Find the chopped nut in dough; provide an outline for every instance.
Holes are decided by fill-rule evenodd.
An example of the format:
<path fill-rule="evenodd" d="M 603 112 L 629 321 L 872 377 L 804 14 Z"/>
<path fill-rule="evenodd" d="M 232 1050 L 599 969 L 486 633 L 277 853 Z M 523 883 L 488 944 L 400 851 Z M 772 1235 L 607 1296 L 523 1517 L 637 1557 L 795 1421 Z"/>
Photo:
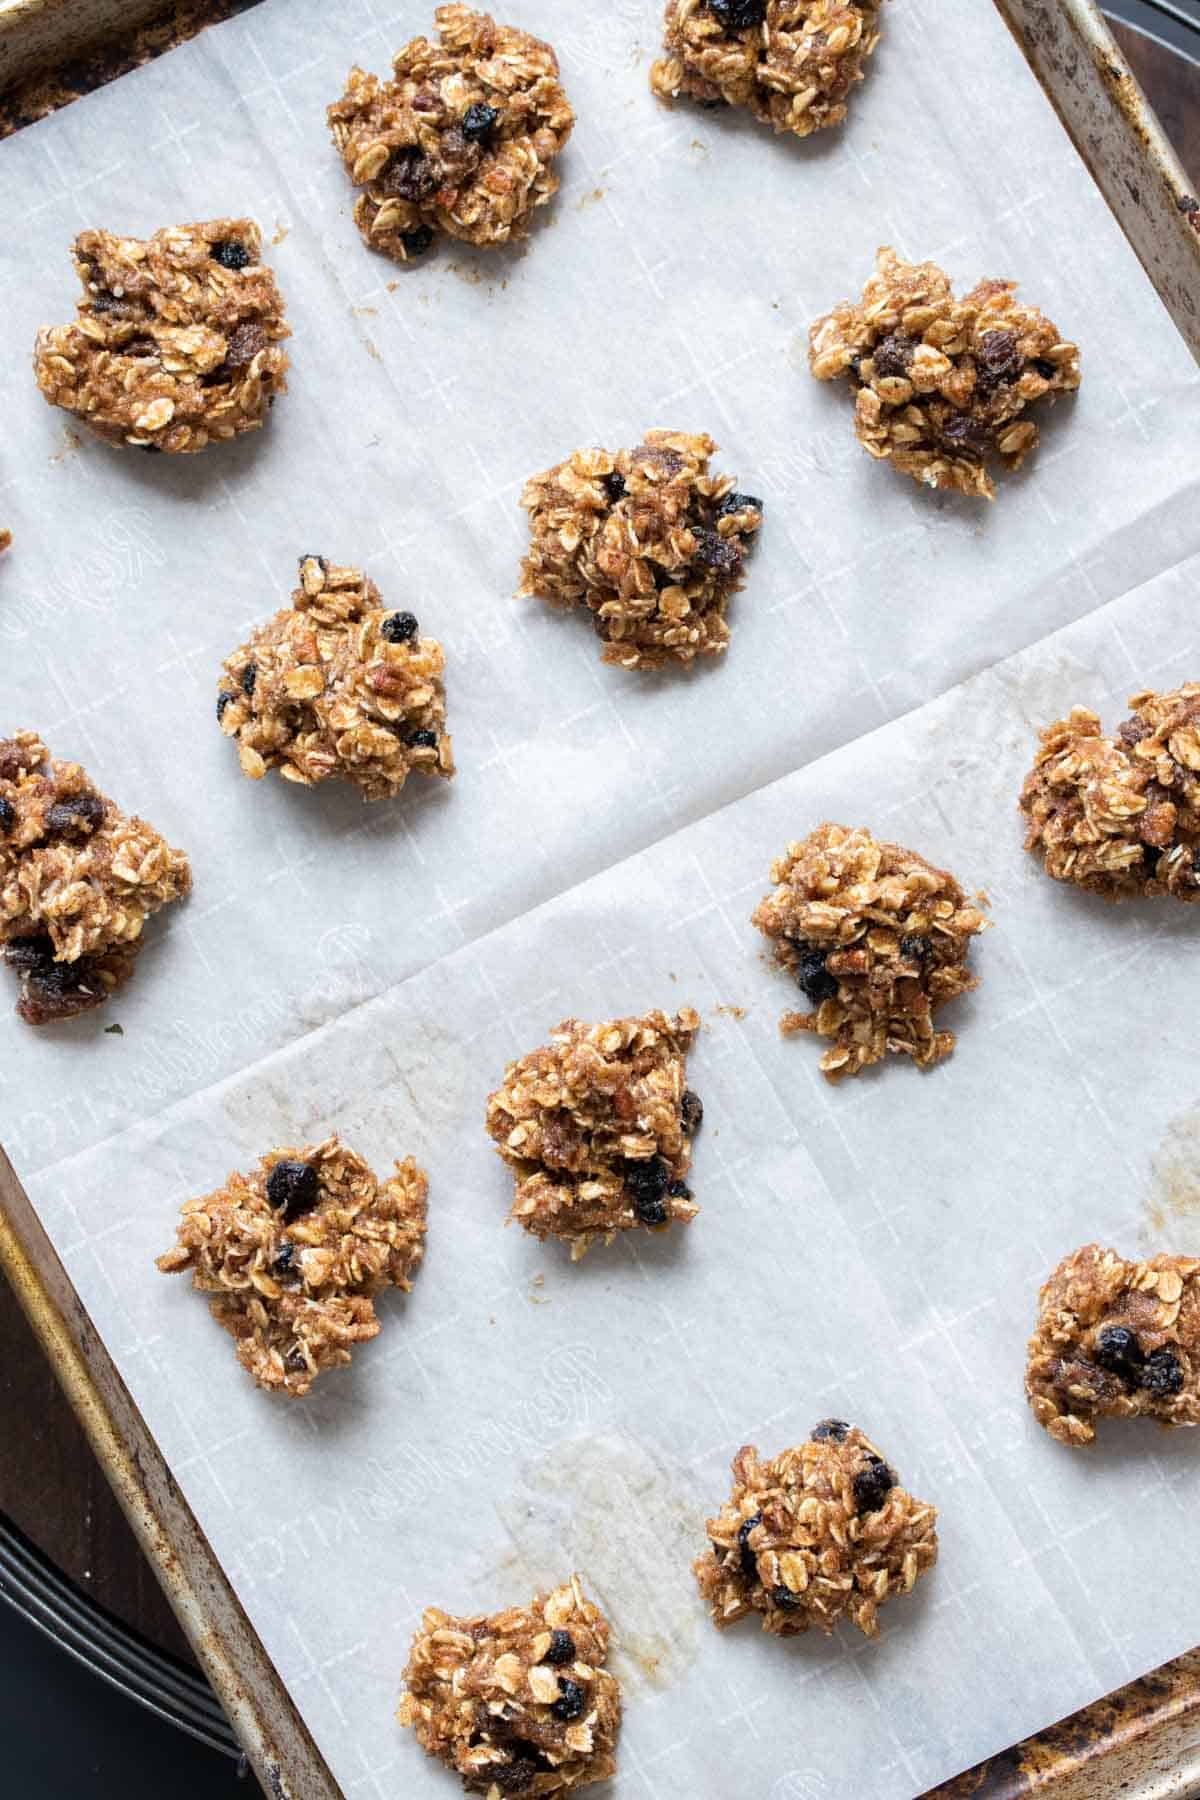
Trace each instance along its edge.
<path fill-rule="evenodd" d="M 937 1560 L 936 1508 L 913 1498 L 865 1435 L 844 1421 L 829 1418 L 815 1426 L 809 1440 L 764 1463 L 753 1446 L 744 1446 L 733 1460 L 733 1491 L 717 1517 L 706 1522 L 710 1546 L 693 1567 L 714 1624 L 721 1630 L 753 1612 L 760 1613 L 763 1631 L 783 1636 L 799 1635 L 814 1625 L 829 1633 L 844 1616 L 869 1637 L 878 1636 L 878 1609 L 893 1595 L 908 1593 Z"/>
<path fill-rule="evenodd" d="M 691 1138 L 702 1120 L 703 1106 L 686 1084 L 686 1057 L 700 1023 L 696 1011 L 685 1007 L 674 1019 L 660 1011 L 588 1025 L 569 1018 L 553 1031 L 550 1042 L 508 1066 L 502 1087 L 488 1098 L 487 1129 L 516 1180 L 512 1216 L 537 1238 L 558 1237 L 571 1245 L 572 1261 L 584 1255 L 596 1237 L 639 1227 L 657 1229 L 691 1221 L 699 1211 L 686 1180 L 691 1157 Z"/>
<path fill-rule="evenodd" d="M 0 949 L 21 980 L 18 1015 L 32 1025 L 68 1018 L 101 1004 L 132 975 L 147 917 L 190 891 L 191 875 L 186 854 L 170 846 L 146 821 L 127 815 L 96 790 L 79 764 L 53 760 L 37 734 L 28 730 L 0 743 Z"/>
<path fill-rule="evenodd" d="M 324 1369 L 350 1363 L 353 1346 L 380 1333 L 373 1298 L 389 1285 L 408 1291 L 425 1249 L 427 1177 L 411 1158 L 395 1164 L 395 1175 L 381 1183 L 362 1160 L 334 1136 L 315 1146 L 271 1150 L 249 1176 L 232 1172 L 221 1189 L 184 1203 L 175 1247 L 156 1260 L 164 1274 L 191 1270 L 194 1287 L 209 1294 L 212 1315 L 235 1339 L 238 1359 L 259 1385 L 300 1398 Z"/>
<path fill-rule="evenodd" d="M 286 391 L 287 354 L 281 346 L 290 333 L 273 273 L 259 262 L 261 231 L 251 219 L 223 219 L 164 228 L 145 241 L 98 230 L 83 231 L 74 242 L 74 260 L 84 291 L 74 324 L 41 328 L 36 341 L 35 374 L 45 400 L 76 415 L 96 434 L 116 445 L 172 453 L 193 453 L 261 426 L 276 396 Z"/>
<path fill-rule="evenodd" d="M 560 184 L 552 166 L 574 128 L 574 114 L 561 85 L 556 54 L 548 44 L 459 3 L 438 6 L 435 15 L 440 44 L 419 36 L 397 53 L 388 82 L 353 67 L 344 96 L 328 108 L 329 129 L 358 195 L 353 216 L 367 245 L 403 262 L 426 252 L 442 232 L 480 247 L 495 247 L 526 236 L 532 211 L 550 200 Z"/>
<path fill-rule="evenodd" d="M 1037 1420 L 1061 1443 L 1080 1446 L 1093 1440 L 1098 1418 L 1152 1416 L 1166 1426 L 1200 1424 L 1200 1259 L 1159 1254 L 1147 1261 L 1125 1261 L 1114 1251 L 1090 1243 L 1066 1257 L 1041 1289 L 1037 1327 L 1027 1349 L 1026 1393 Z"/>
<path fill-rule="evenodd" d="M 411 612 L 386 610 L 375 585 L 360 570 L 333 565 L 312 554 L 300 559 L 300 582 L 289 609 L 282 610 L 225 661 L 216 715 L 224 733 L 237 741 L 242 772 L 256 780 L 275 768 L 286 780 L 310 786 L 337 775 L 359 787 L 368 801 L 399 794 L 410 773 L 453 777 L 452 742 L 445 729 L 444 651 L 436 639 L 419 636 L 419 622 Z"/>
<path fill-rule="evenodd" d="M 422 1748 L 461 1776 L 466 1792 L 496 1800 L 518 1794 L 531 1800 L 565 1793 L 612 1777 L 621 1712 L 620 1687 L 606 1667 L 610 1626 L 597 1606 L 585 1597 L 577 1575 L 568 1582 L 524 1607 L 511 1607 L 491 1616 L 456 1617 L 437 1608 L 428 1608 L 412 1643 L 398 1715 L 400 1724 L 413 1729 Z"/>
<path fill-rule="evenodd" d="M 1020 805 L 1028 820 L 1025 848 L 1041 856 L 1046 873 L 1114 902 L 1126 897 L 1171 897 L 1184 901 L 1200 900 L 1200 684 L 1189 684 L 1170 692 L 1139 691 L 1128 700 L 1133 715 L 1120 724 L 1114 739 L 1101 736 L 1098 715 L 1079 706 L 1041 732 L 1041 746 L 1022 790 Z"/>
<path fill-rule="evenodd" d="M 668 55 L 651 66 L 651 87 L 658 98 L 669 104 L 682 93 L 707 105 L 743 106 L 776 131 L 803 136 L 845 120 L 848 98 L 879 40 L 880 0 L 666 0 L 664 47 Z"/>
<path fill-rule="evenodd" d="M 519 597 L 539 596 L 559 608 L 587 606 L 603 646 L 602 661 L 632 669 L 646 669 L 721 654 L 729 642 L 728 601 L 744 584 L 743 567 L 747 542 L 762 524 L 763 501 L 736 490 L 733 477 L 709 473 L 709 459 L 718 447 L 710 437 L 655 429 L 635 451 L 580 450 L 527 482 L 521 503 L 530 516 L 531 546 L 523 564 Z"/>
<path fill-rule="evenodd" d="M 786 1035 L 805 1030 L 836 1041 L 821 1059 L 820 1069 L 835 1082 L 881 1060 L 889 1051 L 906 1054 L 925 1069 L 952 1053 L 955 1034 L 935 1028 L 933 1015 L 940 1006 L 979 985 L 966 965 L 972 938 L 990 925 L 978 907 L 969 903 L 957 881 L 910 850 L 874 839 L 866 830 L 825 823 L 770 867 L 775 886 L 754 911 L 752 922 L 770 940 L 775 960 L 795 978 L 815 1010 L 784 1015 L 780 1027 Z"/>
<path fill-rule="evenodd" d="M 908 264 L 884 246 L 860 302 L 843 302 L 811 325 L 809 361 L 813 376 L 826 382 L 846 375 L 855 389 L 855 431 L 865 451 L 925 485 L 992 499 L 996 496 L 988 459 L 1015 471 L 1040 440 L 1029 411 L 1039 402 L 1079 388 L 1079 352 L 1038 309 L 1017 301 L 1015 282 L 985 279 L 961 300 L 955 300 L 948 278 L 934 263 Z"/>

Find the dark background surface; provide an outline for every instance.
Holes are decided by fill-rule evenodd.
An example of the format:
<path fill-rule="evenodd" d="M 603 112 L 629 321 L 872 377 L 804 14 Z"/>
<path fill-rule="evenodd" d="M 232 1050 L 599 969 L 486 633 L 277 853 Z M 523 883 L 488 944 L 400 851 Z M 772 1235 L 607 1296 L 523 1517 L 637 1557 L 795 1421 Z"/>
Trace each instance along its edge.
<path fill-rule="evenodd" d="M 123 1800 L 250 1800 L 258 1792 L 252 1778 L 240 1779 L 234 1762 L 198 1744 L 98 1680 L 5 1605 L 0 1603 L 0 1793 L 18 1800 L 89 1800 L 93 1796 L 121 1796 Z M 153 1642 L 191 1661 L 185 1641 L 8 1288 L 0 1277 L 0 1513 L 6 1514 L 86 1592 Z M 1200 57 L 1200 38 L 1136 0 L 1113 0 L 1107 10 L 1156 34 L 1118 27 L 1121 43 L 1188 168 L 1200 184 L 1200 68 L 1183 61 L 1175 47 L 1189 42 Z M 1172 0 L 1177 12 L 1200 22 L 1200 0 Z"/>

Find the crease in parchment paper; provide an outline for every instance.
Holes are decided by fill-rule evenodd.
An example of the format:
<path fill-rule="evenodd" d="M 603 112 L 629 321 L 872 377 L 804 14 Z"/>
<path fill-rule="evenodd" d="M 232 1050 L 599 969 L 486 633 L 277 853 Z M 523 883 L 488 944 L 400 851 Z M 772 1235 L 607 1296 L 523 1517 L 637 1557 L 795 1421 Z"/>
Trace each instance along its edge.
<path fill-rule="evenodd" d="M 422 1604 L 481 1610 L 513 1600 L 506 1556 L 548 1575 L 555 1544 L 538 1510 L 556 1473 L 586 1483 L 576 1547 L 604 1584 L 637 1661 L 617 1791 L 717 1794 L 731 1765 L 751 1792 L 910 1795 L 1187 1646 L 1195 1453 L 1184 1434 L 1108 1433 L 1092 1457 L 1071 1457 L 1034 1427 L 1019 1390 L 1037 1283 L 1077 1241 L 1139 1242 L 1155 1189 L 1151 1159 L 1189 1098 L 1178 1082 L 1196 1002 L 1189 909 L 1105 908 L 1048 882 L 1021 852 L 1015 800 L 1038 726 L 1080 701 L 1115 723 L 1127 692 L 1196 675 L 1196 370 L 997 17 L 944 0 L 898 0 L 847 129 L 806 147 L 686 106 L 664 113 L 646 90 L 657 0 L 617 0 L 603 18 L 523 0 L 519 22 L 555 40 L 581 123 L 563 159 L 564 188 L 523 254 L 489 263 L 452 248 L 400 271 L 363 248 L 322 115 L 353 60 L 376 70 L 429 13 L 412 3 L 382 27 L 364 11 L 272 0 L 0 146 L 0 197 L 23 230 L 0 241 L 1 367 L 24 455 L 0 462 L 4 513 L 18 540 L 0 578 L 4 705 L 192 854 L 196 895 L 160 922 L 136 979 L 107 1012 L 125 1031 L 34 1034 L 0 1014 L 0 1116 L 5 1140 L 79 1292 L 348 1796 L 446 1785 L 391 1722 L 399 1669 Z M 259 438 L 180 464 L 64 442 L 27 373 L 35 327 L 72 314 L 71 236 L 90 222 L 142 233 L 170 220 L 246 211 L 291 228 L 270 251 L 294 324 L 292 388 Z M 335 1127 L 378 1168 L 411 1151 L 431 1169 L 430 1252 L 412 1294 L 382 1302 L 383 1335 L 291 1411 L 250 1388 L 200 1296 L 152 1271 L 181 1204 L 280 1138 L 303 1142 Z M 991 510 L 923 493 L 857 449 L 847 394 L 819 387 L 788 359 L 811 317 L 860 290 L 879 242 L 942 261 L 958 285 L 1009 274 L 1083 346 L 1084 387 Z M 580 443 L 630 444 L 655 423 L 714 433 L 719 466 L 768 505 L 726 660 L 687 679 L 644 679 L 602 668 L 588 623 L 510 599 L 522 547 L 521 482 Z M 929 1078 L 894 1064 L 836 1093 L 817 1075 L 818 1043 L 777 1036 L 792 995 L 747 922 L 774 854 L 825 816 L 871 824 L 989 892 L 997 925 L 974 951 L 984 986 L 948 1013 L 961 1048 Z M 746 1009 L 703 1032 L 690 1059 L 706 1108 L 691 1229 L 596 1250 L 575 1269 L 503 1222 L 512 1187 L 482 1128 L 483 1101 L 506 1064 L 562 1018 L 686 1003 Z M 358 563 L 445 644 L 459 781 L 369 810 L 347 791 L 245 783 L 211 716 L 221 659 L 284 600 L 308 551 Z M 885 1611 L 883 1641 L 775 1644 L 749 1625 L 718 1638 L 690 1596 L 681 1522 L 717 1509 L 740 1442 L 775 1451 L 829 1411 L 858 1418 L 942 1516 L 943 1560 L 915 1596 Z M 661 1541 L 664 1603 L 639 1623 L 629 1587 Z"/>

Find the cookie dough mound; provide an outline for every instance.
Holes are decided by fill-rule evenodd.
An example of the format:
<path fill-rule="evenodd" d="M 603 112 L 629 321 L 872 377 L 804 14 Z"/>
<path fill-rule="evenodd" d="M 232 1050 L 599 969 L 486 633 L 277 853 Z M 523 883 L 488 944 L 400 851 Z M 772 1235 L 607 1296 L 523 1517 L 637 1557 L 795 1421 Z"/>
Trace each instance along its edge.
<path fill-rule="evenodd" d="M 686 1181 L 691 1155 L 691 1139 L 702 1118 L 702 1104 L 686 1084 L 686 1058 L 699 1024 L 699 1014 L 686 1007 L 673 1018 L 660 1011 L 588 1025 L 569 1018 L 553 1031 L 550 1042 L 508 1066 L 502 1086 L 487 1101 L 487 1130 L 516 1178 L 512 1217 L 538 1238 L 557 1237 L 571 1245 L 572 1261 L 583 1256 L 595 1238 L 643 1226 L 653 1230 L 691 1221 L 699 1211 Z"/>
<path fill-rule="evenodd" d="M 1037 1420 L 1058 1441 L 1075 1446 L 1091 1442 L 1098 1418 L 1152 1416 L 1168 1426 L 1200 1424 L 1200 1259 L 1157 1255 L 1148 1261 L 1126 1262 L 1114 1251 L 1091 1243 L 1066 1257 L 1041 1289 L 1037 1327 L 1029 1343 L 1025 1391 Z"/>
<path fill-rule="evenodd" d="M 191 890 L 189 860 L 142 819 L 125 815 L 113 801 L 100 794 L 79 764 L 53 760 L 37 734 L 28 730 L 0 743 L 0 948 L 6 961 L 21 977 L 18 1016 L 33 1025 L 68 1018 L 104 1003 L 132 974 L 147 917 Z"/>
<path fill-rule="evenodd" d="M 1020 805 L 1028 820 L 1025 848 L 1041 856 L 1047 874 L 1113 901 L 1128 897 L 1171 897 L 1184 901 L 1200 900 L 1200 683 L 1162 694 L 1147 689 L 1130 697 L 1131 713 L 1113 739 L 1101 736 L 1098 716 L 1079 706 L 1041 732 L 1041 748 L 1023 786 Z"/>
<path fill-rule="evenodd" d="M 879 40 L 880 0 L 668 0 L 665 15 L 665 58 L 653 63 L 650 86 L 658 98 L 670 104 L 681 92 L 709 105 L 724 103 L 744 107 L 775 130 L 804 137 L 821 128 L 838 125 L 846 118 L 848 97 Z"/>
<path fill-rule="evenodd" d="M 162 1273 L 192 1271 L 194 1287 L 209 1294 L 212 1315 L 235 1339 L 238 1359 L 260 1386 L 300 1398 L 323 1370 L 350 1363 L 353 1347 L 379 1334 L 373 1298 L 388 1285 L 407 1291 L 424 1253 L 428 1180 L 412 1158 L 396 1162 L 394 1176 L 381 1183 L 362 1160 L 333 1136 L 316 1146 L 270 1150 L 248 1177 L 234 1171 L 221 1189 L 183 1204 L 177 1246 L 156 1260 Z"/>
<path fill-rule="evenodd" d="M 564 1793 L 613 1776 L 621 1707 L 619 1683 L 605 1667 L 610 1628 L 599 1608 L 586 1598 L 576 1576 L 526 1607 L 511 1607 L 495 1615 L 458 1618 L 433 1607 L 425 1611 L 406 1666 L 398 1722 L 413 1729 L 422 1748 L 461 1776 L 465 1791 L 495 1800 L 511 1794 L 539 1798 Z"/>
<path fill-rule="evenodd" d="M 557 607 L 587 606 L 603 645 L 602 662 L 644 670 L 722 653 L 729 642 L 727 602 L 742 587 L 746 542 L 762 524 L 762 500 L 736 491 L 734 478 L 709 473 L 709 459 L 718 447 L 710 437 L 655 429 L 635 451 L 576 450 L 567 460 L 527 481 L 521 503 L 530 517 L 531 547 L 522 567 L 519 597 L 539 596 Z"/>
<path fill-rule="evenodd" d="M 926 486 L 994 499 L 996 490 L 987 464 L 990 458 L 1015 471 L 1040 440 L 1036 424 L 1028 414 L 1036 403 L 1076 389 L 1080 383 L 1079 352 L 1038 309 L 1016 301 L 1016 283 L 985 279 L 961 300 L 955 299 L 947 276 L 932 263 L 908 264 L 887 247 L 878 252 L 876 272 L 868 281 L 860 304 L 845 301 L 810 327 L 810 368 L 817 379 L 827 381 L 846 375 L 855 388 L 855 432 L 864 449 Z"/>
<path fill-rule="evenodd" d="M 445 729 L 444 650 L 436 640 L 419 636 L 419 623 L 411 612 L 385 610 L 378 589 L 360 570 L 335 566 L 315 555 L 300 560 L 300 582 L 291 603 L 226 660 L 217 703 L 217 720 L 226 735 L 237 740 L 242 772 L 256 780 L 274 768 L 288 781 L 311 786 L 336 775 L 357 785 L 367 801 L 398 795 L 411 772 L 452 778 L 454 765 L 451 740 Z"/>
<path fill-rule="evenodd" d="M 827 1633 L 845 1616 L 870 1638 L 878 1635 L 878 1610 L 891 1596 L 910 1592 L 919 1576 L 931 1569 L 937 1557 L 936 1508 L 912 1498 L 863 1432 L 843 1421 L 829 1418 L 814 1427 L 810 1440 L 762 1463 L 754 1446 L 744 1446 L 732 1461 L 733 1491 L 717 1517 L 706 1522 L 711 1548 L 694 1563 L 694 1571 L 714 1624 L 722 1630 L 753 1611 L 761 1614 L 762 1630 L 782 1636 L 800 1635 L 815 1624 Z"/>
<path fill-rule="evenodd" d="M 390 82 L 353 67 L 344 96 L 328 108 L 328 119 L 336 147 L 359 194 L 353 216 L 367 245 L 403 262 L 426 251 L 440 232 L 481 247 L 495 247 L 526 236 L 533 209 L 548 202 L 560 185 L 552 167 L 574 126 L 574 113 L 559 82 L 557 57 L 550 45 L 458 3 L 438 7 L 435 16 L 440 45 L 418 36 L 396 55 Z"/>
<path fill-rule="evenodd" d="M 72 254 L 84 291 L 75 324 L 39 330 L 33 366 L 45 400 L 74 414 L 95 433 L 113 444 L 169 453 L 193 453 L 261 426 L 276 396 L 286 391 L 287 356 L 280 344 L 291 334 L 272 271 L 259 262 L 261 235 L 257 224 L 243 217 L 162 228 L 146 241 L 92 229 L 77 236 Z"/>
<path fill-rule="evenodd" d="M 836 1041 L 819 1065 L 831 1082 L 856 1075 L 891 1052 L 908 1054 L 923 1069 L 949 1056 L 956 1042 L 953 1032 L 935 1029 L 933 1015 L 940 1006 L 979 985 L 966 966 L 971 939 L 990 924 L 952 876 L 899 845 L 877 842 L 866 830 L 825 823 L 771 865 L 771 880 L 777 884 L 752 914 L 752 923 L 770 940 L 775 960 L 795 977 L 815 1011 L 784 1014 L 780 1027 L 787 1036 L 805 1030 Z"/>

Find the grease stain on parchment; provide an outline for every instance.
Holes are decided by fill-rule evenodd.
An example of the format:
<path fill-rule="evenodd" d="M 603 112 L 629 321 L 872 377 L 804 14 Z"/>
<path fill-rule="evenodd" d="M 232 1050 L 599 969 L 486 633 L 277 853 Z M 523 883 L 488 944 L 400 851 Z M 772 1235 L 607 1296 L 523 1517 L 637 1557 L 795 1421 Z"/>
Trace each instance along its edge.
<path fill-rule="evenodd" d="M 686 1470 L 620 1429 L 563 1443 L 527 1462 L 518 1473 L 510 1497 L 497 1502 L 497 1512 L 511 1539 L 511 1547 L 494 1564 L 488 1585 L 501 1587 L 514 1604 L 579 1572 L 585 1590 L 602 1607 L 613 1629 L 610 1664 L 628 1694 L 646 1688 L 667 1689 L 679 1683 L 697 1655 L 703 1614 L 690 1566 L 705 1544 L 705 1514 L 691 1498 Z"/>
<path fill-rule="evenodd" d="M 1200 1107 L 1200 1102 L 1171 1122 L 1152 1160 L 1150 1188 L 1145 1203 L 1145 1232 L 1157 1241 L 1156 1246 L 1178 1254 L 1200 1254 Z"/>

